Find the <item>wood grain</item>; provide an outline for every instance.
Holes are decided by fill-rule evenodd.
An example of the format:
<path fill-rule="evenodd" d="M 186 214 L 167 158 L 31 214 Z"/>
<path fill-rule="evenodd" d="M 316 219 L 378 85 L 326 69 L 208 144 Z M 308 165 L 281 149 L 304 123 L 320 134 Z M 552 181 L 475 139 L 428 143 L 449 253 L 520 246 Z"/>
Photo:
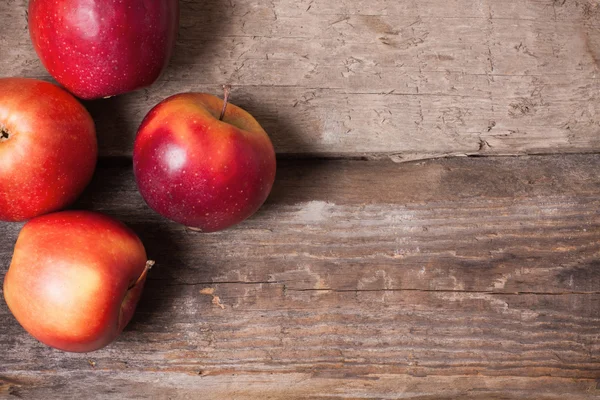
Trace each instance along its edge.
<path fill-rule="evenodd" d="M 455 399 L 597 399 L 600 374 L 600 239 L 600 155 L 565 155 L 511 158 L 460 158 L 398 164 L 387 161 L 281 161 L 275 190 L 259 214 L 238 226 L 220 233 L 198 234 L 160 218 L 146 207 L 135 188 L 128 161 L 104 161 L 78 207 L 106 212 L 128 222 L 141 236 L 156 264 L 133 322 L 113 346 L 91 354 L 68 354 L 48 349 L 23 332 L 2 301 L 0 315 L 0 393 L 28 398 L 77 398 L 92 392 L 97 398 L 222 399 L 368 398 Z M 0 276 L 5 273 L 20 224 L 0 224 Z"/>
<path fill-rule="evenodd" d="M 68 373 L 41 373 L 25 375 L 19 380 L 0 380 L 0 397 L 4 387 L 6 393 L 13 394 L 7 399 L 29 398 L 36 399 L 47 398 L 48 394 L 60 393 L 60 398 L 67 400 L 81 398 L 83 393 L 98 400 L 129 399 L 194 400 L 199 398 L 213 400 L 248 400 L 261 399 L 276 400 L 299 399 L 373 399 L 451 400 L 459 399 L 494 400 L 527 399 L 545 400 L 562 399 L 596 399 L 599 391 L 595 383 L 583 380 L 551 378 L 505 377 L 443 377 L 403 376 L 384 374 L 362 377 L 352 377 L 342 371 L 324 376 L 308 372 L 283 374 L 257 373 L 251 374 L 227 373 L 222 375 L 149 372 L 126 373 L 100 370 L 82 360 L 80 371 Z"/>
<path fill-rule="evenodd" d="M 594 399 L 600 394 L 600 155 L 566 155 L 508 158 L 462 158 L 398 164 L 392 162 L 456 155 L 512 155 L 600 151 L 599 129 L 600 7 L 595 0 L 337 0 L 182 0 L 181 30 L 174 58 L 162 79 L 152 87 L 125 96 L 86 103 L 97 123 L 102 158 L 95 180 L 76 207 L 102 211 L 124 220 L 139 233 L 156 263 L 134 320 L 115 344 L 92 354 L 68 354 L 48 349 L 26 334 L 0 301 L 0 398 L 123 399 L 368 399 Z M 255 217 L 232 229 L 215 234 L 199 234 L 162 219 L 145 206 L 134 185 L 129 158 L 137 125 L 154 103 L 183 90 L 219 93 L 222 82 L 234 85 L 233 101 L 253 113 L 270 134 L 280 156 L 342 157 L 346 159 L 281 161 L 273 196 Z M 0 75 L 50 79 L 32 49 L 27 33 L 26 0 L 0 1 Z M 0 224 L 0 279 L 6 271 L 20 224 Z"/>
<path fill-rule="evenodd" d="M 151 88 L 112 99 L 87 103 L 97 122 L 102 155 L 130 155 L 137 126 L 147 111 L 165 97 L 183 91 L 206 91 L 219 94 L 222 82 L 234 85 L 232 101 L 252 112 L 271 135 L 279 154 L 308 154 L 326 156 L 366 156 L 370 158 L 389 157 L 397 161 L 461 154 L 520 154 L 600 151 L 599 120 L 600 5 L 594 0 L 455 0 L 451 1 L 425 0 L 396 1 L 390 0 L 205 0 L 182 1 L 181 30 L 172 64 L 160 81 Z M 27 33 L 26 0 L 4 0 L 0 6 L 0 74 L 49 78 L 33 51 Z"/>

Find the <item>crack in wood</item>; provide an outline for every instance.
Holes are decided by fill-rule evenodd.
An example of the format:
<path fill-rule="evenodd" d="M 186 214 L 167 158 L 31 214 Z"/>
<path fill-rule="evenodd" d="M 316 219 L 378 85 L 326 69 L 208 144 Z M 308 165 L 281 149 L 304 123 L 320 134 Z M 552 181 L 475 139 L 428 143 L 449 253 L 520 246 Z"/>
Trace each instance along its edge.
<path fill-rule="evenodd" d="M 332 292 L 410 292 L 433 293 L 449 293 L 472 294 L 502 295 L 507 296 L 531 295 L 546 296 L 590 295 L 600 295 L 600 291 L 570 291 L 552 292 L 530 291 L 517 291 L 513 292 L 507 291 L 503 292 L 499 291 L 473 290 L 443 289 L 398 288 L 364 289 L 311 288 L 296 289 L 289 287 L 291 280 L 284 281 L 223 281 L 201 282 L 181 282 L 167 283 L 162 286 L 207 286 L 230 285 L 286 285 L 286 291 L 305 292 L 313 291 Z M 150 281 L 163 282 L 163 279 L 147 279 Z"/>
<path fill-rule="evenodd" d="M 300 289 L 294 289 L 287 286 L 287 291 L 294 291 L 303 292 L 307 291 L 352 292 L 410 292 L 433 293 L 449 293 L 472 294 L 502 295 L 507 296 L 532 295 L 547 296 L 589 295 L 600 295 L 600 291 L 576 291 L 554 292 L 540 292 L 530 291 L 508 292 L 487 291 L 473 290 L 436 289 L 399 288 L 377 289 L 343 289 L 321 288 L 316 289 L 312 288 Z"/>

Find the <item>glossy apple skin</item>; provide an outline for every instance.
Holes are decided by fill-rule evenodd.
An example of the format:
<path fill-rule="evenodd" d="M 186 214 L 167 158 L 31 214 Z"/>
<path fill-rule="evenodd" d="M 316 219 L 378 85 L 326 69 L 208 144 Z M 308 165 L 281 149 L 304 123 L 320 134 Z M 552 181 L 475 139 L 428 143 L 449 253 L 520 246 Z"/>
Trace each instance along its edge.
<path fill-rule="evenodd" d="M 148 86 L 157 80 L 168 63 L 175 43 L 178 28 L 179 12 L 179 0 L 29 0 L 29 31 L 34 47 L 44 66 L 57 81 L 78 97 L 85 99 L 93 99 L 117 95 Z"/>
<path fill-rule="evenodd" d="M 222 230 L 244 220 L 257 211 L 269 195 L 275 178 L 276 166 L 275 152 L 268 136 L 255 119 L 248 113 L 232 104 L 228 105 L 222 122 L 218 119 L 224 104 L 222 100 L 209 94 L 187 93 L 173 96 L 160 103 L 147 115 L 139 129 L 134 148 L 134 171 L 139 190 L 148 205 L 160 214 L 181 224 L 207 232 Z"/>
<path fill-rule="evenodd" d="M 18 78 L 1 78 L 0 83 L 0 127 L 9 133 L 8 139 L 0 139 L 0 221 L 21 221 L 63 208 L 75 200 L 84 189 L 91 179 L 95 168 L 97 156 L 97 144 L 94 123 L 88 112 L 72 95 L 55 85 L 38 80 Z"/>
<path fill-rule="evenodd" d="M 128 228 L 120 222 L 101 214 L 83 211 L 66 211 L 38 217 L 26 223 L 19 234 L 10 266 L 4 281 L 4 296 L 10 310 L 21 325 L 35 338 L 47 345 L 64 351 L 77 352 L 89 352 L 104 347 L 114 340 L 131 319 L 142 291 L 147 269 L 145 249 L 138 237 Z"/>

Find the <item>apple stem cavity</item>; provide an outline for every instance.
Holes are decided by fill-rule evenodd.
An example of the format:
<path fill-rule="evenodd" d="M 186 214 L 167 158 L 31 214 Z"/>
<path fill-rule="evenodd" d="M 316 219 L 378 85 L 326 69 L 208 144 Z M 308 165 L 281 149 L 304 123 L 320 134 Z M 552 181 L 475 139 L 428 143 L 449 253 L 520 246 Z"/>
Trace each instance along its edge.
<path fill-rule="evenodd" d="M 2 142 L 7 140 L 10 138 L 10 134 L 9 132 L 4 126 L 0 125 L 0 142 Z"/>
<path fill-rule="evenodd" d="M 144 271 L 142 273 L 135 283 L 134 283 L 127 289 L 129 290 L 133 289 L 136 286 L 145 278 L 149 270 L 155 265 L 155 261 L 149 259 L 146 263 Z"/>
<path fill-rule="evenodd" d="M 223 103 L 223 107 L 220 115 L 219 120 L 222 121 L 227 109 L 229 98 L 231 90 L 231 86 L 229 85 L 223 85 L 224 95 Z"/>

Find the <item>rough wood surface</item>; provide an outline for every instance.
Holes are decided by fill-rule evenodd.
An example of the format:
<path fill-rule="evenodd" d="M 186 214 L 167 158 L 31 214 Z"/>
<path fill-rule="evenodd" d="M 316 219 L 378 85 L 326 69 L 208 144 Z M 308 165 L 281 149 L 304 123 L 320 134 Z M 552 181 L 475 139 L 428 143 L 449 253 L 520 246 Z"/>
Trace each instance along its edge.
<path fill-rule="evenodd" d="M 594 0 L 337 0 L 182 0 L 181 30 L 172 64 L 161 80 L 151 88 L 118 98 L 87 103 L 98 123 L 102 155 L 129 155 L 137 126 L 145 114 L 154 104 L 171 94 L 188 90 L 220 93 L 219 83 L 234 84 L 233 101 L 251 111 L 270 133 L 279 154 L 305 154 L 389 157 L 397 161 L 457 154 L 517 154 L 600 151 L 599 122 L 600 5 Z M 26 0 L 3 0 L 0 4 L 0 74 L 48 78 L 32 48 L 27 33 Z"/>
<path fill-rule="evenodd" d="M 600 173 L 600 156 L 574 155 L 509 158 L 460 158 L 399 164 L 388 161 L 301 161 L 281 163 L 277 183 L 270 200 L 255 217 L 228 231 L 201 235 L 162 219 L 145 207 L 136 190 L 128 162 L 105 161 L 78 207 L 100 210 L 124 220 L 140 234 L 156 264 L 135 317 L 125 333 L 109 348 L 90 354 L 67 354 L 44 347 L 25 333 L 0 301 L 0 396 L 28 398 L 77 398 L 93 392 L 94 398 L 221 399 L 369 398 L 454 399 L 591 399 L 600 396 Z M 6 270 L 20 224 L 0 224 L 0 279 Z"/>
<path fill-rule="evenodd" d="M 594 0 L 182 0 L 181 31 L 172 64 L 154 87 L 111 99 L 86 103 L 97 122 L 101 155 L 121 157 L 103 159 L 94 182 L 76 207 L 103 211 L 124 220 L 139 233 L 156 263 L 134 320 L 115 344 L 92 354 L 66 354 L 46 348 L 25 333 L 0 301 L 0 398 L 121 399 L 400 399 L 591 399 L 600 397 L 600 174 L 600 155 L 566 155 L 512 158 L 463 158 L 399 164 L 388 161 L 351 161 L 346 158 L 410 160 L 440 156 L 599 152 L 600 4 Z M 222 82 L 234 85 L 233 101 L 252 112 L 271 135 L 279 155 L 337 156 L 346 160 L 282 161 L 273 195 L 256 216 L 231 230 L 203 236 L 160 218 L 143 204 L 132 178 L 128 159 L 137 126 L 150 107 L 169 95 L 190 90 L 219 93 Z M 31 47 L 27 31 L 26 0 L 4 0 L 0 2 L 0 76 L 25 76 L 49 79 Z M 0 280 L 6 271 L 20 224 L 0 224 Z"/>

